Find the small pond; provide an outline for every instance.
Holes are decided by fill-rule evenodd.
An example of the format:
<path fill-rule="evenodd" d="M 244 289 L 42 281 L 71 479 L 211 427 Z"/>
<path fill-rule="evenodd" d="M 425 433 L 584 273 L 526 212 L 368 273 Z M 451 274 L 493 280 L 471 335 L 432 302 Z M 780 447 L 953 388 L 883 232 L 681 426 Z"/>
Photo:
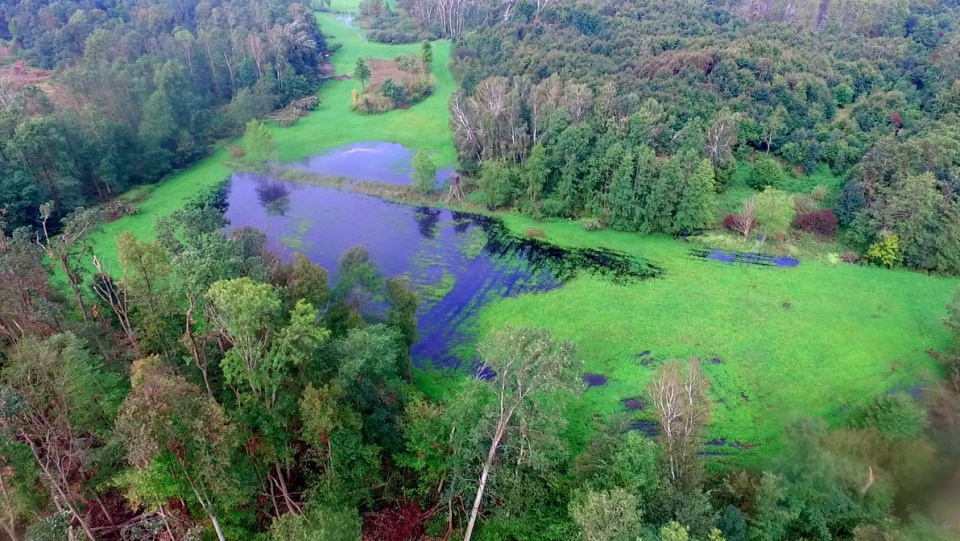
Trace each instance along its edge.
<path fill-rule="evenodd" d="M 375 197 L 324 187 L 297 184 L 249 173 L 235 174 L 227 187 L 227 217 L 231 229 L 250 225 L 266 233 L 269 248 L 289 260 L 298 251 L 329 270 L 334 281 L 339 256 L 351 246 L 364 245 L 383 276 L 406 275 L 421 301 L 418 317 L 419 342 L 413 346 L 414 361 L 420 366 L 459 368 L 475 335 L 472 331 L 480 307 L 496 299 L 560 287 L 565 280 L 584 270 L 608 276 L 614 282 L 654 277 L 660 271 L 647 263 L 616 252 L 600 250 L 564 250 L 538 240 L 510 234 L 497 219 L 427 207 L 414 207 L 388 202 Z M 362 145 L 306 160 L 298 165 L 314 172 L 384 181 L 399 180 L 404 163 L 403 154 L 388 144 L 371 146 L 384 152 L 369 154 Z M 355 170 L 346 165 L 358 155 L 367 156 Z M 410 152 L 397 145 L 405 153 L 408 167 Z"/>
<path fill-rule="evenodd" d="M 359 180 L 374 181 L 392 184 L 411 184 L 412 159 L 416 152 L 400 144 L 378 141 L 368 141 L 345 145 L 294 163 L 293 168 L 312 173 L 343 176 Z M 437 186 L 441 186 L 449 177 L 453 170 L 452 166 L 437 170 Z"/>

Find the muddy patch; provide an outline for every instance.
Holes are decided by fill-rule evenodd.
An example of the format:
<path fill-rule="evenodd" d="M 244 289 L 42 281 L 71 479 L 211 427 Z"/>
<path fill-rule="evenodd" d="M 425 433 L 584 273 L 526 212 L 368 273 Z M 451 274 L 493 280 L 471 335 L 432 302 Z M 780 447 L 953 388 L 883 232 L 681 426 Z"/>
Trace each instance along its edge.
<path fill-rule="evenodd" d="M 660 432 L 659 424 L 655 421 L 645 420 L 638 420 L 630 423 L 629 428 L 631 430 L 640 432 L 647 436 L 652 438 L 657 436 Z"/>

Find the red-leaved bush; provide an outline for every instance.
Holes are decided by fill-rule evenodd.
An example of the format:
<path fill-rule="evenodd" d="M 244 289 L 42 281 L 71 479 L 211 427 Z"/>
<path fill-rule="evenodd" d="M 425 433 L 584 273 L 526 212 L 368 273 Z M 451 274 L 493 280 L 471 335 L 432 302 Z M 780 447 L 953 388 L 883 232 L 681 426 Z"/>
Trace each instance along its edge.
<path fill-rule="evenodd" d="M 798 229 L 818 235 L 821 239 L 831 239 L 836 236 L 838 229 L 838 221 L 837 217 L 832 210 L 826 209 L 799 214 L 795 218 L 793 225 Z"/>
<path fill-rule="evenodd" d="M 725 229 L 731 231 L 736 231 L 736 223 L 738 215 L 736 214 L 727 214 L 723 219 L 722 224 Z"/>
<path fill-rule="evenodd" d="M 399 506 L 369 513 L 365 515 L 364 541 L 415 541 L 424 535 L 424 523 L 432 517 L 433 513 L 429 511 L 423 511 L 415 504 L 411 502 L 403 502 Z"/>

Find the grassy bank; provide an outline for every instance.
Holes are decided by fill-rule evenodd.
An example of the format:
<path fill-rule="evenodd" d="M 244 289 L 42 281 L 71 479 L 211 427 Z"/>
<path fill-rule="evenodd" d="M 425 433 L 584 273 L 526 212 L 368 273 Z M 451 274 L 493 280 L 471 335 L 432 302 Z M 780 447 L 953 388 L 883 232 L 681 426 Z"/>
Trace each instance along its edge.
<path fill-rule="evenodd" d="M 445 41 L 433 42 L 433 73 L 437 81 L 434 94 L 408 110 L 395 110 L 382 115 L 359 116 L 349 110 L 353 88 L 360 89 L 360 83 L 350 79 L 324 82 L 319 92 L 321 102 L 317 109 L 293 126 L 284 129 L 272 123 L 269 127 L 276 140 L 279 161 L 292 161 L 336 147 L 360 141 L 377 140 L 399 143 L 413 149 L 423 149 L 432 154 L 437 165 L 443 167 L 454 163 L 456 155 L 449 126 L 448 102 L 455 88 L 453 77 L 447 66 L 450 60 L 451 44 Z M 115 240 L 122 232 L 130 231 L 140 238 L 152 238 L 154 225 L 158 217 L 172 213 L 198 194 L 226 179 L 232 171 L 225 164 L 230 155 L 222 148 L 186 171 L 175 174 L 155 185 L 135 190 L 126 196 L 142 200 L 139 213 L 105 225 L 93 238 L 94 253 L 113 271 L 117 271 Z M 400 54 L 419 53 L 419 44 L 397 46 L 372 43 L 364 40 L 359 30 L 345 25 L 337 14 L 321 13 L 317 20 L 331 43 L 343 43 L 342 47 L 331 58 L 337 74 L 351 73 L 357 57 L 391 59 Z M 356 3 L 339 2 L 334 5 L 335 10 L 355 9 Z M 231 142 L 243 146 L 243 139 Z"/>
<path fill-rule="evenodd" d="M 622 400 L 644 396 L 658 359 L 700 357 L 705 372 L 712 378 L 715 406 L 708 439 L 726 440 L 726 445 L 708 446 L 708 452 L 722 454 L 739 463 L 751 463 L 776 453 L 782 444 L 783 427 L 789 420 L 804 414 L 838 423 L 848 408 L 892 389 L 912 389 L 937 373 L 937 367 L 924 350 L 946 346 L 949 337 L 939 321 L 958 281 L 908 272 L 804 260 L 798 267 L 785 269 L 723 264 L 690 256 L 691 245 L 664 236 L 644 236 L 610 231 L 587 232 L 576 222 L 537 223 L 524 218 L 507 217 L 508 226 L 521 233 L 527 227 L 542 229 L 549 240 L 560 245 L 614 248 L 651 260 L 665 269 L 664 277 L 623 286 L 588 276 L 577 278 L 556 291 L 507 299 L 484 308 L 479 318 L 481 334 L 508 324 L 545 326 L 557 336 L 577 342 L 588 372 L 608 376 L 606 385 L 589 389 L 579 406 L 568 412 L 580 436 L 594 416 L 628 413 L 635 419 L 653 419 L 649 411 L 627 411 Z"/>

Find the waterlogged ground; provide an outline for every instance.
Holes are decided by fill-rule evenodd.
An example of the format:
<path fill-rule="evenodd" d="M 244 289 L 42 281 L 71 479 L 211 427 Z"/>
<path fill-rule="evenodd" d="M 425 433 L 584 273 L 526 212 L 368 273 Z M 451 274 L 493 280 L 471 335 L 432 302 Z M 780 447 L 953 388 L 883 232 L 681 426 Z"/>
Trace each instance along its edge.
<path fill-rule="evenodd" d="M 411 164 L 415 151 L 400 144 L 381 141 L 366 141 L 341 146 L 307 158 L 291 164 L 293 168 L 312 173 L 350 177 L 358 180 L 382 182 L 392 184 L 410 184 Z M 437 170 L 437 187 L 441 186 L 454 170 L 448 166 Z"/>
<path fill-rule="evenodd" d="M 329 270 L 334 279 L 339 256 L 351 246 L 363 245 L 382 274 L 389 276 L 405 275 L 421 300 L 418 316 L 419 341 L 412 349 L 417 365 L 453 369 L 473 362 L 474 324 L 480 309 L 493 300 L 555 289 L 578 273 L 585 272 L 619 283 L 656 276 L 659 271 L 641 260 L 606 250 L 558 248 L 542 241 L 510 234 L 497 219 L 427 207 L 412 207 L 384 201 L 378 198 L 331 188 L 297 184 L 263 176 L 245 173 L 234 175 L 228 188 L 226 217 L 232 228 L 252 226 L 266 233 L 270 249 L 288 258 L 298 251 Z M 395 172 L 404 165 L 401 160 L 368 160 L 360 174 L 363 179 L 408 183 L 410 178 Z M 331 173 L 317 163 L 333 163 L 339 175 L 349 172 L 342 161 L 364 155 L 350 147 L 307 162 L 312 172 Z"/>

